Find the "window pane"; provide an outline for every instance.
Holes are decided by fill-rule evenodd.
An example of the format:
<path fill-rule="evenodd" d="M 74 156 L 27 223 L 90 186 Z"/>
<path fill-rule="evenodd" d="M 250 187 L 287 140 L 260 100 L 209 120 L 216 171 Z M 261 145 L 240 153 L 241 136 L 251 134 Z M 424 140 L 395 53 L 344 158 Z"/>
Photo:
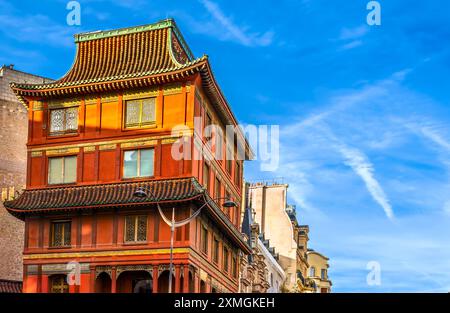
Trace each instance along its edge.
<path fill-rule="evenodd" d="M 155 121 L 155 107 L 156 99 L 154 98 L 150 98 L 146 99 L 142 99 L 142 118 L 141 123 L 150 123 Z"/>
<path fill-rule="evenodd" d="M 71 242 L 71 223 L 69 222 L 65 222 L 67 223 L 61 223 L 65 226 L 63 226 L 64 230 L 64 240 L 63 244 L 66 246 L 70 246 Z"/>
<path fill-rule="evenodd" d="M 131 151 L 125 151 L 124 154 L 124 169 L 123 174 L 125 178 L 127 178 L 138 177 L 137 168 L 138 150 L 133 150 Z"/>
<path fill-rule="evenodd" d="M 48 176 L 49 184 L 58 184 L 63 183 L 63 158 L 49 158 L 49 174 Z"/>
<path fill-rule="evenodd" d="M 131 101 L 127 101 L 126 104 L 126 126 L 129 126 L 138 125 L 140 121 L 139 122 L 140 110 L 140 101 L 138 100 L 133 100 Z"/>
<path fill-rule="evenodd" d="M 153 176 L 154 174 L 154 149 L 146 149 L 144 150 L 140 150 L 140 163 L 141 161 L 140 168 L 140 176 L 142 177 L 146 177 Z"/>
<path fill-rule="evenodd" d="M 76 156 L 72 156 L 70 157 L 65 157 L 64 160 L 64 183 L 72 183 L 76 182 L 77 166 L 77 158 Z"/>
<path fill-rule="evenodd" d="M 78 128 L 78 107 L 70 107 L 72 108 L 67 108 L 65 114 L 66 112 L 66 121 L 65 130 L 77 130 Z"/>
<path fill-rule="evenodd" d="M 51 110 L 50 115 L 50 132 L 60 132 L 64 131 L 64 113 L 65 113 L 64 109 L 59 109 L 57 110 Z"/>

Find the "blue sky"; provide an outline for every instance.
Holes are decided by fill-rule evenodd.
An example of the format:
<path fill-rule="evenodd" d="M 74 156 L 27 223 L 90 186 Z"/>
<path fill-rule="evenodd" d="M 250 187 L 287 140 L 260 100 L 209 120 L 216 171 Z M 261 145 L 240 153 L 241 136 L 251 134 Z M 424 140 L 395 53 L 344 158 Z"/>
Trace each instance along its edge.
<path fill-rule="evenodd" d="M 380 0 L 382 11 L 382 26 L 367 26 L 366 0 L 336 0 L 220 1 L 212 0 L 128 1 L 88 0 L 80 1 L 82 9 L 81 26 L 67 26 L 65 1 L 0 1 L 0 64 L 15 64 L 18 69 L 58 79 L 70 68 L 75 52 L 72 35 L 80 32 L 145 24 L 173 16 L 195 55 L 209 54 L 217 79 L 239 120 L 246 124 L 280 124 L 281 141 L 280 166 L 276 173 L 260 172 L 258 160 L 246 164 L 246 178 L 252 180 L 282 177 L 289 185 L 289 201 L 297 206 L 299 223 L 311 225 L 310 246 L 330 257 L 334 291 L 347 292 L 446 292 L 450 291 L 450 83 L 450 29 L 448 1 L 410 1 Z M 368 286 L 366 264 L 375 260 L 381 265 L 381 286 Z"/>

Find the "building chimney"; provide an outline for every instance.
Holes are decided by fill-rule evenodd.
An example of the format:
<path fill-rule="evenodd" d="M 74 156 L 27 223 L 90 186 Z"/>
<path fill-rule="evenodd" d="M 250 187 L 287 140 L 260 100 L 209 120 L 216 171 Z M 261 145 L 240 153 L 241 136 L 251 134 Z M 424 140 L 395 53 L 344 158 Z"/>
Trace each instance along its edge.
<path fill-rule="evenodd" d="M 14 68 L 14 64 L 11 64 L 7 67 L 9 67 L 9 69 L 13 70 Z"/>

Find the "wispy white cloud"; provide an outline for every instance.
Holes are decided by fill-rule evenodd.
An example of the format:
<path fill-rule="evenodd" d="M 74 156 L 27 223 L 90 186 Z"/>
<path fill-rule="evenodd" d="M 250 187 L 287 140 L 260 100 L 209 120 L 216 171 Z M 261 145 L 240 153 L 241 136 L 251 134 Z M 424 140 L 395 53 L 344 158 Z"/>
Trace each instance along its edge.
<path fill-rule="evenodd" d="M 434 128 L 429 126 L 424 126 L 419 128 L 422 135 L 430 140 L 448 152 L 450 152 L 450 142 L 446 140 L 440 132 Z"/>
<path fill-rule="evenodd" d="M 64 46 L 69 47 L 73 46 L 73 34 L 80 30 L 79 28 L 73 27 L 63 24 L 56 23 L 46 16 L 42 15 L 14 16 L 15 15 L 0 15 L 0 30 L 4 35 L 16 40 L 24 42 L 40 43 L 44 43 L 55 46 Z"/>
<path fill-rule="evenodd" d="M 336 38 L 331 40 L 331 41 L 340 43 L 340 45 L 337 50 L 340 51 L 344 51 L 353 49 L 362 46 L 363 42 L 362 38 L 367 34 L 369 29 L 367 25 L 362 25 L 357 27 L 351 28 L 345 28 L 341 29 L 340 35 Z"/>
<path fill-rule="evenodd" d="M 394 213 L 391 205 L 383 189 L 380 184 L 375 177 L 374 172 L 375 172 L 373 164 L 369 161 L 366 155 L 359 150 L 354 148 L 351 148 L 342 144 L 337 146 L 339 151 L 345 159 L 345 164 L 351 167 L 356 174 L 361 177 L 373 199 L 382 207 L 386 215 L 390 219 L 394 219 Z"/>
<path fill-rule="evenodd" d="M 341 40 L 353 40 L 357 38 L 360 38 L 367 34 L 369 29 L 367 25 L 363 25 L 353 28 L 344 28 L 342 29 L 338 39 Z"/>
<path fill-rule="evenodd" d="M 215 36 L 221 40 L 231 40 L 239 43 L 245 46 L 251 47 L 260 46 L 269 46 L 273 41 L 274 35 L 274 31 L 267 31 L 263 33 L 254 32 L 250 32 L 247 27 L 242 27 L 235 24 L 231 18 L 227 16 L 215 2 L 208 0 L 200 0 L 201 3 L 210 14 L 213 19 L 214 23 L 201 23 L 203 27 L 195 27 L 198 31 Z M 199 22 L 191 19 L 191 23 L 199 24 Z"/>
<path fill-rule="evenodd" d="M 339 47 L 339 49 L 337 50 L 341 51 L 350 50 L 358 47 L 362 45 L 364 43 L 360 40 L 355 40 L 353 41 L 352 41 Z"/>

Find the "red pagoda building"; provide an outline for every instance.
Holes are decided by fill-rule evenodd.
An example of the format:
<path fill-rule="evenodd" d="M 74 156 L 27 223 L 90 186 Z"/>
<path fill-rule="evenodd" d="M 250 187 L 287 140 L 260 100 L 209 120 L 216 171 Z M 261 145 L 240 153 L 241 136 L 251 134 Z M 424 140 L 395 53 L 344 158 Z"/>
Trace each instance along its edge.
<path fill-rule="evenodd" d="M 225 132 L 226 125 L 237 126 L 237 122 L 214 77 L 207 57 L 195 59 L 172 19 L 149 25 L 75 35 L 77 53 L 72 68 L 59 80 L 46 84 L 11 84 L 12 89 L 27 108 L 29 121 L 26 189 L 16 199 L 3 203 L 10 213 L 25 222 L 25 239 L 23 257 L 23 292 L 154 292 L 168 292 L 171 275 L 174 292 L 238 292 L 239 255 L 252 252 L 240 233 L 241 206 L 225 208 L 220 198 L 230 198 L 237 204 L 241 204 L 242 161 L 237 158 L 223 160 L 217 155 L 235 154 L 238 149 L 245 152 L 245 158 L 251 158 L 251 149 L 239 129 L 232 140 L 216 134 L 214 144 L 209 143 L 203 127 L 211 124 L 218 125 Z M 158 205 L 164 215 L 170 217 L 174 211 L 176 222 L 195 215 L 191 222 L 175 229 L 171 251 L 171 230 L 160 214 Z M 172 146 L 181 139 L 190 147 L 189 157 L 180 160 L 173 157 Z M 179 125 L 184 126 L 182 131 L 175 131 Z M 169 256 L 173 251 L 173 264 Z M 170 276 L 170 263 L 174 269 Z"/>

